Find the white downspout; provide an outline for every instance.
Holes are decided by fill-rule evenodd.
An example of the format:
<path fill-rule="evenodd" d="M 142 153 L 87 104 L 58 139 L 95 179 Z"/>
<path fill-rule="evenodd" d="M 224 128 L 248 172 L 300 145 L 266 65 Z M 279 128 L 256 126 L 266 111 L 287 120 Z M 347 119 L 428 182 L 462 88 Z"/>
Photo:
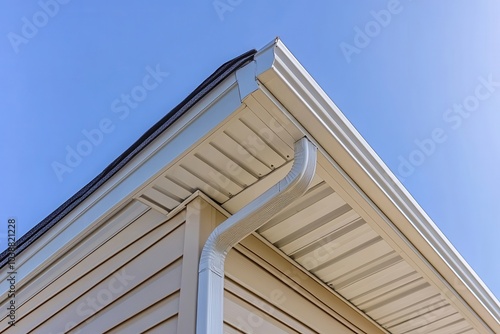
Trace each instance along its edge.
<path fill-rule="evenodd" d="M 305 137 L 295 143 L 295 156 L 291 170 L 283 179 L 257 198 L 223 222 L 211 233 L 202 250 L 199 267 L 197 315 L 196 334 L 223 334 L 223 301 L 224 279 L 224 265 L 226 256 L 230 249 L 240 241 L 259 228 L 287 206 L 306 192 L 314 176 L 316 167 L 316 147 Z"/>

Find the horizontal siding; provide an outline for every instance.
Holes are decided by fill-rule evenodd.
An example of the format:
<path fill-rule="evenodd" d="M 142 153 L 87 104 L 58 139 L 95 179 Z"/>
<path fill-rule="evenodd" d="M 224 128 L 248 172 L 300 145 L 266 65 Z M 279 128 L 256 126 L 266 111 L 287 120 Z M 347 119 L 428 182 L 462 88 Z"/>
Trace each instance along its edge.
<path fill-rule="evenodd" d="M 178 296 L 168 299 L 173 294 L 178 294 L 180 285 L 182 261 L 179 260 L 169 266 L 148 279 L 102 309 L 94 316 L 90 318 L 80 325 L 76 327 L 76 330 L 81 330 L 82 333 L 104 333 L 111 330 L 117 325 L 128 321 L 128 326 L 141 327 L 139 331 L 135 332 L 128 329 L 124 332 L 131 333 L 138 333 L 148 328 L 153 324 L 158 323 L 165 319 L 165 314 L 157 313 L 155 318 L 153 318 L 149 324 L 139 323 L 141 319 L 138 313 L 161 301 L 167 297 L 168 302 L 162 310 L 164 312 L 170 309 L 170 317 L 173 312 L 177 313 L 178 307 Z M 150 261 L 153 262 L 162 262 L 160 261 Z M 148 271 L 147 275 L 151 274 Z"/>
<path fill-rule="evenodd" d="M 106 245 L 108 240 L 125 228 L 132 228 L 136 225 L 144 225 L 144 230 L 147 231 L 153 228 L 165 220 L 164 216 L 147 209 L 144 205 L 137 202 L 132 202 L 107 220 L 105 224 L 101 224 L 93 233 L 60 257 L 49 264 L 51 270 L 43 269 L 37 269 L 38 273 L 31 280 L 18 282 L 16 297 L 16 303 L 18 306 L 18 318 L 27 314 L 34 308 L 36 308 L 37 303 L 32 301 L 40 292 L 40 290 L 47 286 L 63 275 L 70 269 L 75 266 L 91 253 L 100 245 Z M 6 329 L 8 325 L 3 317 L 0 321 L 0 332 Z M 58 284 L 64 287 L 71 283 L 60 279 Z M 9 300 L 3 300 L 0 306 L 3 310 L 5 304 Z M 114 250 L 108 250 L 112 253 L 107 256 L 109 256 L 119 251 L 119 248 Z M 38 300 L 42 302 L 48 297 L 44 296 Z M 128 225 L 126 224 L 137 221 L 137 224 Z M 92 243 L 84 242 L 92 239 Z"/>
<path fill-rule="evenodd" d="M 252 296 L 250 300 L 246 300 L 239 295 L 231 293 L 226 288 L 224 301 L 225 305 L 224 318 L 224 323 L 235 329 L 242 333 L 274 333 L 278 334 L 293 333 L 313 333 L 307 328 L 300 332 L 294 329 L 290 326 L 293 319 L 283 322 L 275 317 L 276 313 L 274 308 L 263 300 Z"/>
<path fill-rule="evenodd" d="M 161 323 L 143 332 L 145 334 L 170 334 L 177 333 L 178 321 L 178 316 L 176 315 L 165 320 Z M 133 334 L 134 334 L 138 332 L 134 332 Z"/>
<path fill-rule="evenodd" d="M 75 327 L 74 333 L 102 333 L 106 332 L 137 333 L 150 329 L 154 333 L 153 326 L 174 326 L 175 320 L 164 325 L 161 323 L 177 315 L 181 276 L 185 223 L 185 211 L 166 222 L 147 223 L 148 214 L 131 224 L 120 222 L 126 227 L 46 286 L 18 309 L 18 317 L 15 328 L 11 327 L 5 328 L 6 323 L 2 323 L 2 333 L 61 333 Z M 120 328 L 140 328 L 140 331 L 118 330 Z M 92 237 L 85 243 L 92 244 Z"/>
<path fill-rule="evenodd" d="M 154 304 L 149 306 L 115 327 L 105 332 L 106 334 L 117 333 L 132 333 L 132 334 L 144 332 L 154 332 L 154 327 L 163 327 L 165 322 L 175 323 L 177 322 L 170 318 L 176 318 L 179 307 L 180 294 L 178 290 Z"/>
<path fill-rule="evenodd" d="M 322 308 L 300 293 L 287 283 L 264 268 L 259 262 L 251 259 L 237 249 L 233 249 L 228 256 L 226 264 L 225 298 L 224 315 L 226 326 L 236 333 L 351 333 L 355 332 L 333 317 L 331 312 L 325 311 L 324 304 Z M 290 264 L 290 270 L 294 268 Z"/>

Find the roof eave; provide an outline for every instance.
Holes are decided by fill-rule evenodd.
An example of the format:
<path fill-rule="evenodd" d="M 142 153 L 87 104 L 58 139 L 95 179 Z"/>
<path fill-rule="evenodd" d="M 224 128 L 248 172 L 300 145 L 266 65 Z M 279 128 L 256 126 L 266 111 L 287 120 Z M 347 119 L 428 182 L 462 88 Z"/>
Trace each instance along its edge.
<path fill-rule="evenodd" d="M 278 38 L 257 53 L 254 58 L 256 63 L 256 76 L 261 86 L 261 90 L 280 101 L 289 103 L 283 106 L 284 112 L 290 114 L 317 143 L 323 152 L 330 156 L 332 167 L 337 169 L 337 173 L 342 176 L 359 198 L 363 198 L 368 211 L 378 214 L 379 228 L 390 238 L 399 238 L 399 242 L 406 252 L 413 253 L 415 264 L 423 269 L 452 302 L 469 315 L 478 325 L 486 323 L 491 329 L 498 330 L 500 326 L 500 303 L 429 217 L 343 114 Z"/>
<path fill-rule="evenodd" d="M 16 244 L 16 268 L 18 272 L 18 288 L 37 275 L 74 245 L 82 240 L 105 221 L 133 200 L 136 193 L 171 163 L 225 120 L 236 110 L 241 107 L 236 71 L 253 59 L 254 51 L 250 51 L 221 66 L 190 95 L 149 130 L 100 174 L 20 239 Z M 6 296 L 8 289 L 8 268 L 7 264 L 11 252 L 7 248 L 0 256 L 0 296 Z M 230 106 L 224 109 L 219 105 Z"/>

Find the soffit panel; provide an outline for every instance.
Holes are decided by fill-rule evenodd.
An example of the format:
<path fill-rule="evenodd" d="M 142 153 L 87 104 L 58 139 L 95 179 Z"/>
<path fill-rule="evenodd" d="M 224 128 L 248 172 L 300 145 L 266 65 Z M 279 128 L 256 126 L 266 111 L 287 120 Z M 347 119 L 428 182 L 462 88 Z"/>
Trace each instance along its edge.
<path fill-rule="evenodd" d="M 265 111 L 259 110 L 259 118 L 252 109 L 246 107 L 214 133 L 193 149 L 135 196 L 140 201 L 165 214 L 171 211 L 185 199 L 196 191 L 200 190 L 222 205 L 251 186 L 283 167 L 288 166 L 293 159 L 293 150 L 294 142 L 299 138 L 294 138 L 280 126 L 278 121 Z"/>
<path fill-rule="evenodd" d="M 340 295 L 391 333 L 476 333 L 472 327 L 437 288 L 429 282 L 408 263 L 320 176 L 316 175 L 307 193 L 260 228 L 257 233 L 302 268 L 331 288 L 332 292 Z M 285 120 L 273 113 L 262 99 L 257 100 L 250 96 L 244 109 L 234 114 L 231 119 L 169 168 L 153 182 L 136 195 L 137 199 L 161 212 L 167 214 L 197 190 L 202 191 L 231 213 L 240 209 L 286 175 L 292 164 L 294 142 L 302 136 L 302 132 Z"/>
<path fill-rule="evenodd" d="M 258 233 L 277 248 L 377 322 L 391 333 L 461 333 L 472 328 L 458 311 L 447 302 L 445 297 L 416 271 L 392 248 L 330 187 L 323 180 L 311 187 L 303 197 L 259 229 Z"/>

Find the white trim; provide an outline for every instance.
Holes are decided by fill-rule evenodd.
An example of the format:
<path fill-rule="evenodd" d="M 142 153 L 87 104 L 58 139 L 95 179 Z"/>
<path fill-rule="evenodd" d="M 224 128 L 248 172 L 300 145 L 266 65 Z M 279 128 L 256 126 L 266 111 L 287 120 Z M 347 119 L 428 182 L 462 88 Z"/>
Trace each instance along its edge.
<path fill-rule="evenodd" d="M 226 217 L 232 216 L 231 215 L 231 214 L 212 199 L 201 191 L 202 190 L 197 190 L 193 193 L 174 209 L 171 211 L 169 213 L 166 217 L 167 220 L 169 220 L 187 207 L 189 203 L 199 197 L 206 201 L 208 203 L 213 207 L 217 209 L 220 213 Z"/>
<path fill-rule="evenodd" d="M 236 71 L 236 78 L 237 78 L 240 97 L 240 101 L 243 102 L 246 96 L 250 95 L 253 92 L 258 89 L 258 86 L 256 78 L 256 63 L 254 60 Z"/>

